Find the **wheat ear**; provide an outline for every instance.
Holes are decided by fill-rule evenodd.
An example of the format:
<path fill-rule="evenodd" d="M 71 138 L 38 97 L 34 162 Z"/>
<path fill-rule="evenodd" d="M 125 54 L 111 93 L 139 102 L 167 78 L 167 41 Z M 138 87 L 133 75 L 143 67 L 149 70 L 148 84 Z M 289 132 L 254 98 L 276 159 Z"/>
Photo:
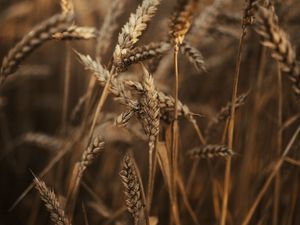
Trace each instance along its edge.
<path fill-rule="evenodd" d="M 230 118 L 231 102 L 229 102 L 225 105 L 227 106 L 222 107 L 220 111 L 217 114 L 214 119 L 210 122 L 209 123 L 205 132 L 207 138 L 211 137 L 220 125 L 220 124 L 224 123 Z M 244 105 L 246 100 L 248 96 L 248 93 L 244 93 L 237 97 L 235 103 L 235 110 L 236 110 L 243 105 Z"/>
<path fill-rule="evenodd" d="M 133 216 L 135 223 L 136 224 L 137 224 L 144 218 L 141 218 L 142 213 L 144 213 L 144 216 L 147 217 L 147 213 L 144 192 L 143 187 L 138 169 L 132 157 L 127 153 L 124 157 L 122 163 L 122 170 L 120 171 L 120 175 L 124 188 L 124 189 L 126 204 L 127 209 L 132 216 Z M 145 218 L 146 221 L 148 221 L 148 218 Z"/>
<path fill-rule="evenodd" d="M 76 163 L 72 173 L 71 178 L 69 184 L 67 197 L 66 204 L 66 210 L 70 218 L 72 218 L 73 213 L 76 201 L 76 199 L 78 192 L 79 186 L 85 170 L 86 170 L 88 166 L 92 164 L 92 162 L 96 159 L 99 154 L 104 148 L 104 142 L 99 137 L 95 137 L 92 141 L 88 147 L 83 153 L 81 159 L 78 163 Z"/>
<path fill-rule="evenodd" d="M 51 221 L 56 225 L 71 225 L 71 224 L 65 215 L 64 211 L 61 207 L 59 202 L 56 197 L 54 192 L 48 188 L 44 182 L 35 177 L 34 180 L 35 186 L 39 193 L 41 198 L 50 214 Z"/>
<path fill-rule="evenodd" d="M 287 34 L 281 29 L 277 21 L 277 17 L 274 10 L 257 5 L 256 21 L 257 23 L 256 27 L 256 31 L 262 39 L 261 44 L 272 50 L 272 56 L 280 65 L 280 70 L 288 74 L 289 78 L 293 84 L 293 90 L 298 100 L 300 97 L 300 70 L 299 63 L 296 59 L 296 53 L 289 39 Z"/>
<path fill-rule="evenodd" d="M 139 46 L 133 49 L 128 51 L 126 54 L 122 55 L 122 57 L 119 61 L 115 62 L 115 66 L 116 66 L 118 72 L 122 72 L 126 70 L 131 64 L 135 64 L 142 61 L 161 56 L 165 53 L 170 49 L 170 45 L 168 43 L 164 42 L 151 42 L 150 44 Z"/>
<path fill-rule="evenodd" d="M 129 20 L 123 27 L 121 32 L 118 37 L 118 42 L 115 48 L 114 55 L 114 61 L 117 62 L 122 59 L 122 55 L 126 54 L 128 50 L 130 50 L 139 39 L 139 38 L 142 34 L 143 31 L 147 28 L 147 24 L 151 19 L 154 15 L 157 10 L 157 6 L 160 4 L 160 0 L 143 0 L 142 4 L 137 8 L 136 12 L 131 14 Z"/>
<path fill-rule="evenodd" d="M 8 54 L 4 59 L 2 63 L 1 72 L 2 77 L 1 78 L 1 82 L 2 84 L 7 76 L 13 73 L 17 70 L 19 64 L 33 51 L 38 47 L 47 41 L 51 39 L 53 34 L 65 31 L 71 24 L 73 20 L 74 16 L 73 14 L 57 14 L 43 22 L 39 25 L 32 29 L 14 48 L 10 50 Z"/>
<path fill-rule="evenodd" d="M 60 0 L 60 3 L 63 13 L 74 13 L 74 6 L 72 0 Z"/>
<path fill-rule="evenodd" d="M 234 154 L 233 151 L 226 146 L 222 145 L 203 145 L 205 146 L 198 147 L 191 150 L 187 152 L 187 156 L 191 158 L 207 158 L 222 157 L 226 157 L 224 158 L 230 157 Z"/>
<path fill-rule="evenodd" d="M 93 27 L 82 27 L 74 25 L 64 31 L 60 33 L 56 33 L 52 35 L 53 39 L 62 40 L 85 40 L 96 39 L 98 35 L 98 31 Z"/>
<path fill-rule="evenodd" d="M 143 79 L 142 85 L 144 91 L 141 96 L 140 103 L 141 106 L 138 112 L 138 116 L 142 124 L 146 134 L 149 138 L 149 170 L 148 185 L 147 202 L 150 211 L 152 201 L 154 182 L 155 176 L 157 155 L 156 146 L 157 140 L 159 133 L 160 111 L 158 99 L 158 94 L 155 88 L 154 81 L 152 76 L 145 67 L 141 63 L 144 74 Z"/>
<path fill-rule="evenodd" d="M 192 46 L 189 42 L 185 41 L 183 41 L 180 47 L 180 49 L 181 53 L 185 55 L 192 64 L 194 64 L 194 65 L 198 72 L 199 71 L 206 71 L 204 60 L 204 58 L 200 51 L 196 48 Z"/>

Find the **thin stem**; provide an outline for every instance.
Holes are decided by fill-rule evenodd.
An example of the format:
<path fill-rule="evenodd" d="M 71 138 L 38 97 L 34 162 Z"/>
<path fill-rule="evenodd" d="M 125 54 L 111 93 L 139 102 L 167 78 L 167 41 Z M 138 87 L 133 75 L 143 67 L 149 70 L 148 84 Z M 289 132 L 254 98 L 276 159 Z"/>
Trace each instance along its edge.
<path fill-rule="evenodd" d="M 68 105 L 69 95 L 70 83 L 71 71 L 71 67 L 70 50 L 69 52 L 70 46 L 68 41 L 66 44 L 66 56 L 65 69 L 64 88 L 63 99 L 62 118 L 62 132 L 65 133 L 67 128 L 67 121 Z"/>
<path fill-rule="evenodd" d="M 273 179 L 280 169 L 286 157 L 298 136 L 300 132 L 300 124 L 290 140 L 281 157 L 274 166 L 272 171 L 265 183 L 259 192 L 255 200 L 251 206 L 242 223 L 242 225 L 245 225 L 249 224 L 250 220 L 252 217 L 257 207 L 264 195 L 268 189 Z"/>
<path fill-rule="evenodd" d="M 238 86 L 239 76 L 240 72 L 241 56 L 244 38 L 246 34 L 245 29 L 243 29 L 241 35 L 240 39 L 239 44 L 237 59 L 233 84 L 233 89 L 231 103 L 231 114 L 228 126 L 228 147 L 229 149 L 233 149 L 234 132 L 235 112 L 236 99 Z M 223 198 L 222 211 L 220 224 L 225 225 L 226 223 L 227 209 L 228 205 L 229 191 L 230 178 L 231 164 L 231 158 L 229 157 L 226 162 L 225 174 L 224 181 L 224 187 Z"/>
<path fill-rule="evenodd" d="M 172 213 L 174 218 L 175 224 L 179 225 L 180 224 L 178 212 L 177 197 L 176 177 L 178 165 L 178 110 L 177 112 L 178 106 L 178 97 L 179 81 L 178 60 L 178 56 L 179 48 L 178 44 L 175 44 L 174 49 L 174 56 L 175 78 L 175 97 L 174 116 L 174 120 L 172 128 L 172 140 L 171 161 L 171 172 L 172 170 L 171 177 L 171 197 Z"/>
<path fill-rule="evenodd" d="M 92 122 L 91 129 L 90 127 L 89 139 L 88 143 L 90 143 L 91 140 L 93 135 L 97 120 L 100 113 L 107 98 L 109 94 L 110 82 L 111 84 L 112 76 L 114 75 L 114 71 L 115 69 L 113 66 L 109 74 L 108 80 L 107 80 L 105 85 L 101 96 L 96 108 L 95 114 Z"/>
<path fill-rule="evenodd" d="M 277 124 L 278 122 L 277 141 L 277 155 L 279 156 L 281 152 L 282 144 L 282 129 L 281 131 L 282 123 L 282 108 L 283 104 L 282 91 L 282 76 L 279 63 L 277 64 L 278 92 L 278 119 Z M 280 194 L 280 171 L 279 171 L 276 176 L 275 181 L 274 197 L 273 214 L 273 225 L 277 225 L 278 223 L 278 218 Z"/>
<path fill-rule="evenodd" d="M 150 214 L 152 199 L 153 195 L 154 183 L 156 170 L 157 160 L 157 136 L 153 147 L 149 145 L 149 167 L 148 184 L 147 200 L 148 210 L 149 210 L 148 214 Z"/>

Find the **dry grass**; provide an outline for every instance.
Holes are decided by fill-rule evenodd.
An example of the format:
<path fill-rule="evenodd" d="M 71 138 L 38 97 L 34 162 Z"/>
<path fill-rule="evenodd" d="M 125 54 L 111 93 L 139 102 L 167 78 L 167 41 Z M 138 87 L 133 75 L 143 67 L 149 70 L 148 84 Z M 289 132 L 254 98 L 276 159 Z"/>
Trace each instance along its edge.
<path fill-rule="evenodd" d="M 299 23 L 300 4 L 298 0 L 280 1 L 258 0 L 177 0 L 141 0 L 137 2 L 128 0 L 98 1 L 61 0 L 57 2 L 46 0 L 42 2 L 16 0 L 1 3 L 0 22 L 3 30 L 0 35 L 2 65 L 0 77 L 0 171 L 2 184 L 0 194 L 0 224 L 119 224 L 151 225 L 160 224 L 210 224 L 231 225 L 244 224 L 300 225 L 299 159 L 299 121 L 300 70 L 298 58 L 300 42 Z M 55 194 L 42 180 L 53 187 Z"/>

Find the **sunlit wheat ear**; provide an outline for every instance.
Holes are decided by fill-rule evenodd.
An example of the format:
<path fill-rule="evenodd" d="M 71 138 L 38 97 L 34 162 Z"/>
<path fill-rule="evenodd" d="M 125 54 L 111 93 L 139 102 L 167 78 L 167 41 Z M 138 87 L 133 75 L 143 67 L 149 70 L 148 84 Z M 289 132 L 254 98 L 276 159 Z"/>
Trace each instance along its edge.
<path fill-rule="evenodd" d="M 262 40 L 261 44 L 272 50 L 272 54 L 273 59 L 274 59 L 280 63 L 280 67 L 281 71 L 287 73 L 289 77 L 293 84 L 293 90 L 297 98 L 300 99 L 300 70 L 299 63 L 296 59 L 296 53 L 289 39 L 287 34 L 281 29 L 277 22 L 277 18 L 274 11 L 261 6 L 257 6 L 256 21 L 256 31 L 260 36 Z"/>
<path fill-rule="evenodd" d="M 133 157 L 128 154 L 126 154 L 123 159 L 122 164 L 122 169 L 120 172 L 120 176 L 124 187 L 125 199 L 127 209 L 134 219 L 136 224 L 142 219 L 141 216 L 146 207 L 144 193 L 138 169 L 135 164 L 132 158 Z"/>
<path fill-rule="evenodd" d="M 114 61 L 117 62 L 122 59 L 122 55 L 126 54 L 134 45 L 139 39 L 139 38 L 142 34 L 143 31 L 147 28 L 147 24 L 151 19 L 154 15 L 157 9 L 157 7 L 160 3 L 160 0 L 143 0 L 142 4 L 138 6 L 136 12 L 131 14 L 129 20 L 123 27 L 121 32 L 118 37 L 118 42 L 115 48 L 114 54 Z"/>
<path fill-rule="evenodd" d="M 198 5 L 198 1 L 196 0 L 179 0 L 176 8 L 172 16 L 170 28 L 170 38 L 175 41 L 176 45 L 180 45 L 183 41 L 185 36 L 189 29 L 192 23 L 193 17 Z"/>
<path fill-rule="evenodd" d="M 85 40 L 96 39 L 98 35 L 98 31 L 93 27 L 81 27 L 73 25 L 65 31 L 60 33 L 56 33 L 52 35 L 53 39 L 62 40 Z"/>
<path fill-rule="evenodd" d="M 227 121 L 230 117 L 231 102 L 229 102 L 225 105 L 227 106 L 222 107 L 213 120 L 209 123 L 207 128 L 205 132 L 207 138 L 211 137 L 213 134 L 221 124 Z M 235 108 L 236 110 L 243 105 L 244 105 L 249 93 L 248 92 L 243 94 L 242 94 L 236 98 L 235 104 Z"/>
<path fill-rule="evenodd" d="M 4 59 L 2 63 L 1 70 L 1 83 L 4 82 L 5 78 L 9 75 L 13 73 L 17 70 L 19 64 L 32 52 L 38 47 L 43 44 L 47 41 L 52 39 L 52 35 L 56 33 L 65 31 L 72 23 L 74 16 L 73 14 L 58 14 L 43 22 L 39 25 L 31 30 L 14 48 L 10 50 L 8 54 Z"/>
<path fill-rule="evenodd" d="M 65 215 L 64 211 L 61 207 L 59 202 L 56 197 L 54 192 L 48 188 L 44 182 L 35 177 L 34 180 L 35 186 L 39 193 L 41 198 L 50 214 L 51 221 L 56 225 L 69 225 L 71 224 Z"/>
<path fill-rule="evenodd" d="M 205 65 L 204 58 L 200 51 L 196 48 L 190 45 L 188 42 L 184 41 L 183 42 L 180 47 L 180 49 L 181 53 L 185 55 L 192 64 L 194 64 L 195 68 L 199 71 L 206 71 Z"/>
<path fill-rule="evenodd" d="M 229 147 L 222 145 L 203 145 L 205 146 L 198 147 L 188 151 L 186 155 L 191 158 L 206 158 L 225 157 L 230 157 L 235 153 L 230 149 L 227 148 Z"/>
<path fill-rule="evenodd" d="M 74 13 L 74 6 L 72 0 L 60 0 L 60 3 L 63 13 Z"/>
<path fill-rule="evenodd" d="M 142 61 L 150 59 L 156 57 L 160 57 L 170 49 L 170 44 L 165 42 L 152 42 L 152 43 L 145 45 L 139 46 L 128 51 L 127 52 L 126 54 L 122 55 L 122 58 L 114 64 L 116 65 L 117 71 L 122 72 L 126 70 L 131 64 L 135 64 Z"/>

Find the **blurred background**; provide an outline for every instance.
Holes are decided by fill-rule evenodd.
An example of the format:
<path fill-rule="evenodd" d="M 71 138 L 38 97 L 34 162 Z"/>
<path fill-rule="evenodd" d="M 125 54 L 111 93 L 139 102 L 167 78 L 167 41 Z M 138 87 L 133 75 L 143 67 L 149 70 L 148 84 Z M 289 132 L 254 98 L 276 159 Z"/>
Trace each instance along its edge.
<path fill-rule="evenodd" d="M 80 97 L 86 92 L 91 74 L 85 70 L 78 60 L 73 50 L 96 57 L 96 39 L 72 41 L 53 40 L 45 43 L 22 62 L 17 72 L 9 77 L 0 90 L 0 224 L 50 224 L 49 216 L 35 189 L 30 190 L 14 208 L 9 210 L 25 189 L 31 184 L 33 177 L 30 170 L 37 174 L 47 167 L 54 157 L 58 155 L 63 143 L 75 142 L 71 148 L 47 172 L 43 179 L 55 192 L 63 204 L 70 174 L 75 163 L 86 146 L 87 136 L 77 135 L 79 124 L 71 120 L 71 115 Z M 238 95 L 248 92 L 248 96 L 243 105 L 237 110 L 235 131 L 234 150 L 237 154 L 232 157 L 232 173 L 227 224 L 240 224 L 245 216 L 300 122 L 299 115 L 299 106 L 292 92 L 290 83 L 286 76 L 282 75 L 283 86 L 282 125 L 278 125 L 278 86 L 277 65 L 270 55 L 270 51 L 261 45 L 258 36 L 250 26 L 245 39 L 242 57 Z M 197 123 L 204 132 L 220 110 L 230 101 L 243 13 L 244 1 L 228 1 L 223 5 L 222 1 L 202 0 L 192 27 L 186 39 L 203 54 L 207 72 L 197 71 L 184 55 L 179 55 L 180 79 L 179 99 L 193 112 L 204 116 L 196 116 Z M 119 174 L 122 155 L 129 149 L 133 152 L 145 184 L 147 180 L 147 139 L 139 123 L 135 119 L 128 125 L 128 129 L 118 129 L 113 124 L 113 119 L 126 109 L 110 96 L 106 102 L 101 119 L 95 130 L 105 139 L 105 150 L 94 162 L 84 175 L 77 201 L 73 224 L 84 224 L 84 208 L 90 224 L 130 224 L 130 216 L 124 209 L 124 197 Z M 186 188 L 188 198 L 200 224 L 218 224 L 221 212 L 225 159 L 200 160 L 194 177 L 188 188 L 188 178 L 192 170 L 192 160 L 185 157 L 185 152 L 200 144 L 197 135 L 189 122 L 181 118 L 180 123 L 180 168 Z M 284 162 L 279 174 L 279 193 L 275 193 L 275 182 L 271 184 L 257 208 L 250 224 L 274 224 L 274 199 L 278 196 L 277 224 L 300 224 L 300 178 L 299 174 L 300 150 L 300 142 L 298 137 L 289 154 L 290 161 Z M 16 43 L 36 25 L 61 11 L 59 1 L 43 0 L 0 0 L 0 59 L 2 60 Z M 294 0 L 278 1 L 274 3 L 281 27 L 288 33 L 297 53 L 300 53 L 300 1 Z M 111 5 L 110 0 L 91 0 L 87 1 L 73 0 L 77 25 L 93 27 L 100 29 Z M 157 13 L 144 33 L 138 45 L 165 40 L 168 34 L 168 23 L 176 1 L 162 0 Z M 158 170 L 151 215 L 158 217 L 158 224 L 169 224 L 170 208 L 167 189 L 162 176 Z M 153 75 L 158 89 L 174 96 L 174 74 L 173 55 L 171 51 L 162 57 L 156 71 Z M 137 0 L 124 0 L 124 5 L 107 52 L 103 57 L 103 64 L 107 66 L 114 50 L 118 33 L 141 1 Z M 139 65 L 134 65 L 119 76 L 140 80 L 142 73 Z M 208 141 L 212 144 L 223 144 L 222 135 L 225 123 L 221 123 Z M 179 196 L 181 224 L 192 224 L 193 221 Z M 64 110 L 64 97 L 66 89 L 66 73 L 70 74 L 67 105 Z M 278 147 L 278 132 L 282 135 L 282 146 Z M 97 86 L 99 96 L 103 87 Z"/>

